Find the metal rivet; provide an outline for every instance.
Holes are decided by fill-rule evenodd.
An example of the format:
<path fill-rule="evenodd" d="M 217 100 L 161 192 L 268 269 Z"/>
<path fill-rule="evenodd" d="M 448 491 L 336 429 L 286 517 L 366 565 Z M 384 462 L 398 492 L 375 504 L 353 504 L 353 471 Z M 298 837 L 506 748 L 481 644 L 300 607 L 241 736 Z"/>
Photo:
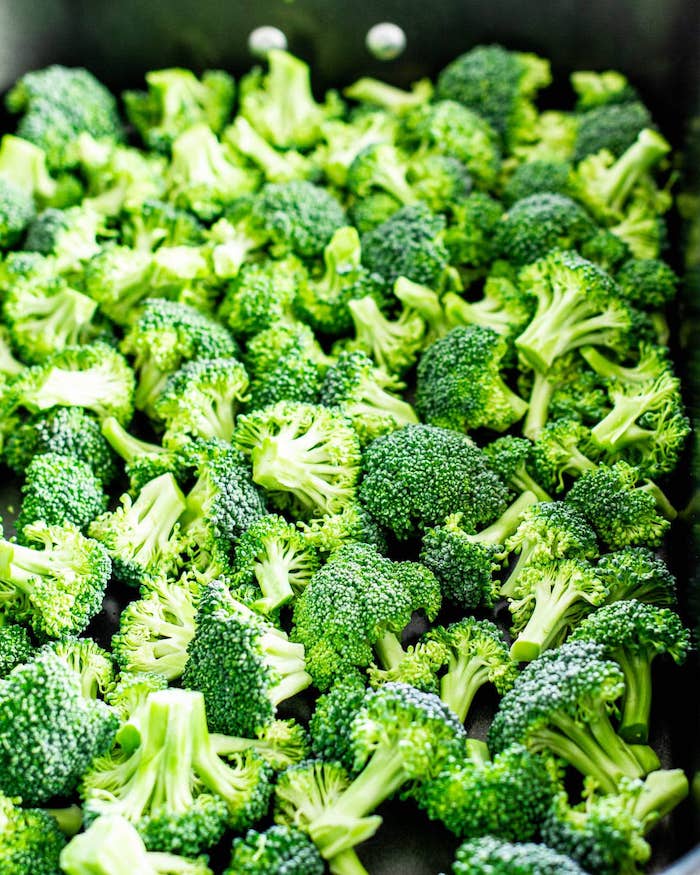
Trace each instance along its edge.
<path fill-rule="evenodd" d="M 374 57 L 380 60 L 392 60 L 398 57 L 404 50 L 406 46 L 406 35 L 402 28 L 392 22 L 383 22 L 375 25 L 368 31 L 365 42 L 368 50 Z"/>
<path fill-rule="evenodd" d="M 287 39 L 284 33 L 278 28 L 271 26 L 262 26 L 253 30 L 248 37 L 248 48 L 252 55 L 263 59 L 271 49 L 287 50 Z"/>

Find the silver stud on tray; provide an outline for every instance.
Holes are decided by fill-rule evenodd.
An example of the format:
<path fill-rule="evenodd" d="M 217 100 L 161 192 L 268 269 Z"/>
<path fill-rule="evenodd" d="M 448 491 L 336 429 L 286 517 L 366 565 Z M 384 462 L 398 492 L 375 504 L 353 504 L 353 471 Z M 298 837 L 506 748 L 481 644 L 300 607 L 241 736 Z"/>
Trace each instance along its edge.
<path fill-rule="evenodd" d="M 264 58 L 270 50 L 274 49 L 287 50 L 287 38 L 283 31 L 273 26 L 261 26 L 250 32 L 248 39 L 248 46 L 249 50 L 254 57 Z"/>
<path fill-rule="evenodd" d="M 379 60 L 392 60 L 401 55 L 406 46 L 406 36 L 404 30 L 393 22 L 383 22 L 375 25 L 368 31 L 365 41 L 368 51 Z"/>

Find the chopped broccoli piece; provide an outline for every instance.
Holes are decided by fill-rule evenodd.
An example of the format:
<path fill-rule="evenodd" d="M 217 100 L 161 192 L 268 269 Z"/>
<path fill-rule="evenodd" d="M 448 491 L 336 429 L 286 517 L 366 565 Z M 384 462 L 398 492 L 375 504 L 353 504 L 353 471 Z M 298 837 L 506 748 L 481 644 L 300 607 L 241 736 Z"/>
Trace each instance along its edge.
<path fill-rule="evenodd" d="M 504 210 L 501 204 L 484 192 L 473 192 L 453 208 L 451 221 L 444 235 L 444 239 L 451 261 L 463 270 L 486 268 L 495 258 L 498 252 L 497 236 Z"/>
<path fill-rule="evenodd" d="M 339 342 L 333 350 L 340 354 L 344 351 L 359 351 L 371 356 L 379 368 L 390 374 L 401 374 L 413 365 L 424 345 L 426 324 L 418 312 L 410 308 L 403 308 L 398 318 L 393 320 L 384 316 L 375 298 L 368 295 L 362 298 L 349 300 L 347 304 L 354 328 L 355 337 L 349 340 Z"/>
<path fill-rule="evenodd" d="M 19 624 L 8 622 L 3 616 L 0 628 L 0 678 L 4 677 L 17 666 L 29 661 L 33 653 L 34 649 L 26 628 Z"/>
<path fill-rule="evenodd" d="M 679 282 L 679 278 L 668 264 L 658 259 L 631 259 L 625 262 L 617 273 L 615 278 L 619 288 L 620 295 L 634 305 L 645 308 L 662 308 L 667 304 L 672 301 L 676 294 Z"/>
<path fill-rule="evenodd" d="M 463 843 L 458 849 L 453 869 L 454 875 L 523 875 L 584 875 L 584 870 L 579 867 L 576 862 L 564 854 L 555 851 L 545 845 L 526 842 L 510 843 L 491 836 L 485 836 Z"/>
<path fill-rule="evenodd" d="M 9 248 L 19 241 L 23 233 L 34 217 L 35 213 L 33 200 L 30 193 L 11 180 L 0 175 L 0 250 Z"/>
<path fill-rule="evenodd" d="M 377 106 L 390 112 L 400 115 L 428 103 L 433 93 L 432 83 L 427 79 L 422 79 L 412 83 L 409 90 L 404 90 L 370 77 L 362 77 L 343 90 L 343 95 L 359 102 Z"/>
<path fill-rule="evenodd" d="M 105 698 L 106 693 L 111 689 L 114 683 L 114 665 L 111 655 L 100 647 L 91 638 L 82 638 L 69 637 L 49 643 L 39 652 L 51 651 L 56 655 L 80 677 L 82 695 L 87 699 Z"/>
<path fill-rule="evenodd" d="M 6 875 L 46 875 L 59 871 L 59 857 L 66 843 L 66 838 L 57 821 L 48 811 L 36 808 L 22 808 L 16 800 L 0 794 L 0 855 Z"/>
<path fill-rule="evenodd" d="M 629 101 L 622 103 L 609 103 L 586 110 L 578 116 L 576 140 L 574 157 L 577 162 L 604 149 L 608 151 L 615 157 L 622 155 L 632 144 L 642 130 L 649 127 L 651 120 L 649 113 L 645 106 L 637 101 Z"/>
<path fill-rule="evenodd" d="M 637 599 L 642 602 L 665 607 L 673 607 L 677 604 L 676 582 L 664 560 L 645 547 L 626 547 L 620 550 L 606 554 L 600 558 L 597 568 L 597 574 L 605 583 L 608 591 L 606 603 L 610 603 L 624 599 Z"/>
<path fill-rule="evenodd" d="M 251 830 L 243 837 L 235 838 L 232 847 L 230 868 L 225 871 L 225 875 L 268 875 L 271 871 L 283 875 L 323 875 L 325 869 L 322 858 L 313 844 L 304 833 L 285 825 L 275 825 L 262 832 Z"/>

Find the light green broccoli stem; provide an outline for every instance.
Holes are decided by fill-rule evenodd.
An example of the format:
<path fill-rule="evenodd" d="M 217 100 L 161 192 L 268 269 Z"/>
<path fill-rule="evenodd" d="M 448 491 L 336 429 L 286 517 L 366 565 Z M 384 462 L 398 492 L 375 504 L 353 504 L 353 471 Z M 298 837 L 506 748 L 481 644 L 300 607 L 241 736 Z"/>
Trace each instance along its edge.
<path fill-rule="evenodd" d="M 401 643 L 400 639 L 394 632 L 386 632 L 383 636 L 374 643 L 374 650 L 381 667 L 386 671 L 396 670 L 406 655 Z"/>
<path fill-rule="evenodd" d="M 42 577 L 52 577 L 64 570 L 64 563 L 61 556 L 57 559 L 55 550 L 37 550 L 2 539 L 0 543 L 0 581 L 13 587 L 16 591 L 10 592 L 0 592 L 0 602 L 14 600 L 18 592 L 30 598 Z"/>
<path fill-rule="evenodd" d="M 329 868 L 333 875 L 369 875 L 369 874 L 358 858 L 354 850 L 349 849 L 334 856 L 329 862 Z"/>
<path fill-rule="evenodd" d="M 399 277 L 394 284 L 394 293 L 406 308 L 415 310 L 427 324 L 435 338 L 439 338 L 448 333 L 451 327 L 446 317 L 446 313 L 437 293 L 429 288 L 414 282 L 404 277 Z"/>
<path fill-rule="evenodd" d="M 611 209 L 619 212 L 641 176 L 657 164 L 663 156 L 667 154 L 670 148 L 668 142 L 656 132 L 650 129 L 643 129 L 635 141 L 606 173 L 605 178 L 599 190 L 599 194 Z"/>
<path fill-rule="evenodd" d="M 323 254 L 325 269 L 324 276 L 318 284 L 325 298 L 342 290 L 348 276 L 358 269 L 361 263 L 361 247 L 359 235 L 356 229 L 351 226 L 346 226 L 335 231 Z"/>
<path fill-rule="evenodd" d="M 621 667 L 625 677 L 625 691 L 622 708 L 619 733 L 624 740 L 633 744 L 647 742 L 652 695 L 651 660 L 647 652 L 633 653 L 624 647 L 612 654 Z"/>
<path fill-rule="evenodd" d="M 124 391 L 123 383 L 114 377 L 109 371 L 105 372 L 98 368 L 90 368 L 83 371 L 77 370 L 67 370 L 52 366 L 42 383 L 30 395 L 27 401 L 37 409 L 42 410 L 57 406 L 77 406 L 93 410 L 99 415 L 103 408 L 110 403 L 113 398 L 123 395 Z"/>
<path fill-rule="evenodd" d="M 135 392 L 134 401 L 136 408 L 151 414 L 154 403 L 163 390 L 169 373 L 162 371 L 153 359 L 139 356 L 134 368 L 138 371 L 138 381 Z"/>
<path fill-rule="evenodd" d="M 661 488 L 657 484 L 652 481 L 647 479 L 640 488 L 654 497 L 657 507 L 660 512 L 667 520 L 672 521 L 678 516 L 678 512 L 673 506 Z"/>
<path fill-rule="evenodd" d="M 5 329 L 3 327 L 0 331 L 0 373 L 12 377 L 16 376 L 24 370 L 25 366 L 14 357 L 11 350 Z"/>
<path fill-rule="evenodd" d="M 147 567 L 157 551 L 169 538 L 178 520 L 186 508 L 186 502 L 172 474 L 165 474 L 147 483 L 141 490 L 129 513 L 133 520 L 133 531 L 131 543 L 133 550 L 133 559 L 140 565 Z"/>
<path fill-rule="evenodd" d="M 265 663 L 278 681 L 267 691 L 272 704 L 276 707 L 282 702 L 306 689 L 313 681 L 306 669 L 305 652 L 304 645 L 292 642 L 288 638 L 285 633 L 270 626 L 263 633 L 260 640 L 260 645 L 264 654 Z"/>
<path fill-rule="evenodd" d="M 393 113 L 399 114 L 427 102 L 432 95 L 433 89 L 432 83 L 426 78 L 413 83 L 410 91 L 406 91 L 371 77 L 363 77 L 343 90 L 344 95 L 351 99 L 381 107 Z"/>
<path fill-rule="evenodd" d="M 598 446 L 613 452 L 636 441 L 647 439 L 652 433 L 638 426 L 635 421 L 651 408 L 664 402 L 666 398 L 670 399 L 675 388 L 673 379 L 667 375 L 663 375 L 646 390 L 630 396 L 617 392 L 613 394 L 613 408 L 591 431 L 592 438 Z"/>
<path fill-rule="evenodd" d="M 523 426 L 523 434 L 530 439 L 534 439 L 547 422 L 549 414 L 549 407 L 554 391 L 554 386 L 544 373 L 534 371 L 532 390 L 530 394 L 528 411 Z"/>
<path fill-rule="evenodd" d="M 662 818 L 676 807 L 688 794 L 689 788 L 687 776 L 681 769 L 651 771 L 644 782 L 644 786 L 637 800 L 632 813 L 643 825 L 645 833 L 649 831 L 658 820 Z"/>
<path fill-rule="evenodd" d="M 405 170 L 399 163 L 394 163 L 395 157 L 398 158 L 393 147 L 388 146 L 384 147 L 380 145 L 376 147 L 377 155 L 374 172 L 371 180 L 373 185 L 386 191 L 404 205 L 414 204 L 418 199 L 406 179 Z M 386 148 L 387 154 L 383 154 Z"/>
<path fill-rule="evenodd" d="M 283 155 L 276 151 L 250 124 L 247 119 L 242 116 L 238 116 L 231 127 L 226 133 L 226 137 L 241 153 L 247 157 L 261 169 L 268 180 L 276 182 L 288 181 L 296 176 L 295 167 L 287 163 Z"/>
<path fill-rule="evenodd" d="M 466 738 L 466 753 L 468 758 L 476 765 L 484 765 L 492 759 L 487 745 L 483 740 L 472 738 Z"/>
<path fill-rule="evenodd" d="M 440 684 L 440 698 L 459 717 L 460 721 L 464 723 L 475 696 L 479 689 L 489 681 L 490 669 L 477 655 L 470 658 L 458 658 L 455 665 L 450 667 L 448 671 L 442 678 Z"/>
<path fill-rule="evenodd" d="M 453 292 L 448 292 L 442 299 L 445 317 L 449 326 L 466 325 L 477 325 L 490 328 L 503 336 L 511 332 L 511 319 L 505 311 L 499 307 L 498 302 L 489 297 L 476 302 L 469 302 Z"/>
<path fill-rule="evenodd" d="M 412 406 L 401 398 L 395 396 L 381 388 L 374 380 L 368 378 L 363 380 L 359 389 L 360 400 L 351 401 L 347 406 L 353 417 L 374 416 L 378 414 L 392 417 L 398 426 L 418 423 L 418 418 Z"/>
<path fill-rule="evenodd" d="M 254 573 L 259 586 L 263 594 L 263 598 L 255 605 L 268 613 L 285 604 L 289 603 L 294 597 L 294 590 L 290 581 L 290 568 L 294 561 L 295 555 L 294 551 L 283 544 L 280 540 L 274 538 L 266 541 L 264 555 L 255 562 Z"/>
<path fill-rule="evenodd" d="M 145 455 L 164 454 L 168 451 L 159 445 L 140 440 L 131 435 L 114 417 L 108 417 L 101 422 L 101 430 L 103 435 L 115 452 L 128 464 L 132 463 L 135 459 Z"/>
<path fill-rule="evenodd" d="M 83 815 L 82 810 L 79 806 L 74 804 L 66 808 L 58 809 L 46 809 L 49 814 L 56 820 L 61 830 L 66 836 L 71 837 L 78 833 L 82 827 L 83 821 Z"/>
<path fill-rule="evenodd" d="M 492 546 L 504 544 L 508 537 L 514 533 L 520 524 L 523 515 L 529 507 L 538 503 L 539 499 L 534 492 L 526 491 L 521 494 L 506 510 L 496 522 L 474 535 L 467 535 L 466 540 Z"/>

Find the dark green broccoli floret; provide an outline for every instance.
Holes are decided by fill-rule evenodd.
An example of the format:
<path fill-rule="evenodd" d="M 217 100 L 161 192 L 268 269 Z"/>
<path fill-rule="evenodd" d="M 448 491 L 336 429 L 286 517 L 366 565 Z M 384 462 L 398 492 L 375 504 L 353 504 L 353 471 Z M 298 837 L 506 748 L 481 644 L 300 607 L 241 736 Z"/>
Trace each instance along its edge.
<path fill-rule="evenodd" d="M 416 395 L 416 410 L 421 419 L 433 425 L 464 432 L 483 427 L 504 432 L 525 414 L 528 404 L 512 392 L 504 381 L 501 371 L 503 358 L 507 350 L 505 341 L 493 330 L 474 325 L 467 327 L 458 327 L 431 345 L 423 355 L 418 367 Z"/>
<path fill-rule="evenodd" d="M 564 488 L 564 476 L 568 475 L 575 478 L 584 472 L 596 468 L 593 460 L 599 453 L 592 441 L 590 429 L 574 419 L 568 418 L 548 423 L 535 434 L 532 459 L 534 475 L 548 492 L 561 492 Z"/>
<path fill-rule="evenodd" d="M 228 73 L 220 70 L 206 70 L 199 80 L 191 71 L 178 68 L 171 68 L 146 72 L 147 91 L 127 91 L 122 94 L 128 119 L 135 127 L 148 147 L 164 152 L 168 151 L 174 139 L 194 124 L 205 122 L 215 133 L 219 134 L 227 121 L 232 109 L 235 90 L 234 81 Z"/>
<path fill-rule="evenodd" d="M 34 217 L 35 213 L 33 200 L 30 193 L 9 179 L 0 175 L 0 250 L 8 248 L 17 243 L 25 230 Z"/>
<path fill-rule="evenodd" d="M 368 269 L 381 275 L 391 285 L 401 276 L 432 287 L 438 284 L 441 276 L 449 261 L 448 252 L 442 239 L 445 228 L 444 217 L 433 213 L 425 204 L 420 203 L 402 208 L 373 230 L 362 235 L 362 261 Z"/>
<path fill-rule="evenodd" d="M 548 193 L 555 194 L 577 199 L 577 184 L 571 165 L 564 161 L 553 161 L 535 160 L 520 164 L 516 169 L 503 190 L 503 200 L 507 206 L 511 206 L 520 200 L 534 195 Z"/>
<path fill-rule="evenodd" d="M 4 540 L 0 541 L 0 602 L 12 617 L 29 623 L 39 636 L 62 637 L 68 634 L 82 632 L 96 613 L 100 610 L 105 589 L 111 573 L 111 563 L 105 548 L 95 541 L 84 537 L 77 528 L 68 524 L 49 526 L 41 521 L 25 526 L 23 537 L 26 546 Z"/>
<path fill-rule="evenodd" d="M 584 875 L 584 871 L 571 858 L 544 845 L 525 842 L 510 843 L 488 835 L 465 843 L 458 849 L 453 869 L 454 875 Z"/>
<path fill-rule="evenodd" d="M 103 490 L 101 481 L 97 478 L 89 464 L 71 456 L 47 453 L 34 456 L 26 471 L 26 478 L 22 488 L 22 501 L 19 515 L 16 522 L 16 528 L 21 537 L 24 527 L 40 521 L 50 526 L 73 525 L 84 532 L 91 521 L 106 509 L 107 497 Z"/>
<path fill-rule="evenodd" d="M 304 644 L 308 669 L 317 687 L 326 689 L 334 678 L 341 677 L 354 668 L 367 668 L 376 656 L 384 670 L 393 669 L 404 657 L 400 636 L 415 611 L 423 610 L 430 620 L 436 616 L 441 604 L 440 587 L 433 573 L 417 563 L 395 563 L 379 554 L 376 549 L 364 544 L 349 544 L 336 550 L 325 565 L 315 574 L 295 603 L 293 637 Z"/>
<path fill-rule="evenodd" d="M 285 633 L 233 598 L 224 584 L 215 580 L 208 585 L 199 599 L 194 635 L 188 647 L 188 657 L 183 676 L 184 686 L 202 692 L 207 708 L 209 724 L 213 729 L 231 735 L 253 735 L 271 720 L 277 705 L 308 687 L 312 679 L 307 672 L 303 645 L 290 642 Z"/>
<path fill-rule="evenodd" d="M 576 162 L 603 149 L 607 150 L 615 157 L 619 157 L 631 145 L 642 130 L 649 127 L 651 120 L 650 114 L 644 105 L 637 101 L 631 101 L 620 104 L 609 104 L 592 108 L 580 114 L 578 118 L 576 141 L 574 158 Z"/>
<path fill-rule="evenodd" d="M 97 237 L 101 229 L 102 219 L 95 211 L 83 206 L 78 206 L 63 210 L 49 208 L 37 216 L 28 228 L 25 246 L 27 250 L 55 257 L 57 267 L 67 270 L 75 269 L 99 252 L 99 244 Z"/>
<path fill-rule="evenodd" d="M 487 267 L 496 257 L 498 250 L 496 239 L 503 214 L 503 205 L 483 192 L 474 192 L 453 208 L 451 220 L 445 233 L 444 240 L 451 262 L 463 268 L 473 268 L 477 269 Z"/>
<path fill-rule="evenodd" d="M 101 701 L 83 698 L 79 676 L 56 655 L 46 651 L 29 662 L 14 669 L 0 684 L 0 731 L 5 741 L 0 752 L 0 792 L 13 796 L 21 795 L 26 804 L 43 803 L 55 796 L 71 793 L 93 759 L 107 750 L 119 724 L 115 714 Z"/>
<path fill-rule="evenodd" d="M 608 592 L 606 602 L 610 603 L 624 599 L 634 599 L 659 606 L 674 607 L 677 601 L 676 582 L 664 560 L 650 550 L 643 547 L 626 547 L 621 550 L 606 554 L 598 561 L 597 574 L 605 582 Z"/>
<path fill-rule="evenodd" d="M 379 190 L 372 192 L 364 198 L 353 199 L 349 205 L 349 214 L 353 224 L 361 235 L 371 231 L 391 218 L 401 207 L 401 203 L 384 191 Z"/>
<path fill-rule="evenodd" d="M 116 474 L 115 458 L 109 445 L 101 433 L 98 421 L 81 407 L 55 407 L 44 412 L 36 414 L 20 425 L 9 434 L 4 449 L 4 461 L 16 474 L 23 474 L 34 457 L 46 453 L 68 456 L 89 464 L 103 484 L 109 484 Z"/>
<path fill-rule="evenodd" d="M 579 641 L 567 643 L 555 650 L 544 653 L 521 672 L 511 690 L 505 694 L 489 730 L 489 748 L 497 753 L 516 743 L 521 743 L 533 751 L 548 751 L 596 782 L 604 792 L 615 793 L 622 778 L 638 778 L 658 767 L 658 758 L 650 749 L 639 746 L 632 748 L 616 733 L 611 721 L 611 708 L 624 691 L 624 674 L 615 663 L 605 659 L 603 647 L 593 643 Z"/>
<path fill-rule="evenodd" d="M 274 251 L 277 255 L 292 252 L 302 257 L 320 255 L 336 231 L 347 224 L 346 216 L 341 205 L 329 191 L 306 181 L 293 181 L 288 183 L 266 184 L 254 202 L 252 209 L 253 217 L 268 234 Z"/>
<path fill-rule="evenodd" d="M 351 726 L 355 715 L 361 706 L 366 692 L 366 683 L 360 672 L 350 671 L 336 678 L 327 692 L 319 697 L 309 724 L 309 730 L 311 738 L 311 749 L 314 756 L 328 763 L 335 762 L 339 763 L 351 774 L 354 770 L 354 755 L 351 739 Z"/>
<path fill-rule="evenodd" d="M 417 794 L 417 802 L 431 820 L 439 820 L 452 832 L 461 838 L 477 838 L 491 834 L 510 841 L 534 839 L 550 806 L 556 787 L 556 773 L 552 763 L 548 758 L 530 752 L 521 745 L 513 745 L 494 757 L 483 762 L 463 756 L 456 762 L 447 763 L 441 774 L 421 787 Z"/>
<path fill-rule="evenodd" d="M 583 257 L 597 264 L 610 273 L 614 273 L 620 265 L 630 259 L 631 251 L 625 241 L 608 230 L 601 229 L 583 243 L 579 248 Z"/>
<path fill-rule="evenodd" d="M 386 536 L 378 524 L 362 504 L 358 500 L 345 505 L 339 513 L 317 518 L 308 522 L 298 522 L 306 540 L 322 554 L 328 555 L 344 544 L 357 542 L 373 546 L 385 556 L 387 552 Z"/>
<path fill-rule="evenodd" d="M 570 640 L 592 641 L 603 645 L 606 657 L 614 659 L 621 666 L 625 679 L 625 689 L 621 711 L 619 733 L 627 742 L 642 743 L 647 741 L 652 692 L 651 665 L 656 656 L 668 653 L 678 665 L 684 661 L 690 645 L 690 634 L 675 611 L 650 605 L 632 599 L 620 601 L 601 607 L 580 623 L 571 636 Z"/>
<path fill-rule="evenodd" d="M 219 315 L 236 337 L 246 337 L 257 334 L 279 323 L 293 323 L 292 306 L 298 286 L 306 280 L 306 269 L 294 255 L 280 260 L 269 260 L 243 265 L 227 289 L 219 309 Z"/>
<path fill-rule="evenodd" d="M 615 276 L 621 296 L 630 301 L 633 305 L 645 308 L 661 308 L 674 299 L 678 288 L 679 278 L 669 265 L 658 259 L 632 259 L 625 262 Z"/>
<path fill-rule="evenodd" d="M 17 666 L 28 661 L 32 654 L 34 649 L 28 633 L 25 627 L 21 625 L 7 622 L 3 616 L 0 627 L 0 679 L 6 675 Z"/>
<path fill-rule="evenodd" d="M 473 530 L 480 524 L 489 524 L 505 510 L 507 491 L 505 486 L 489 467 L 487 457 L 468 437 L 448 430 L 428 425 L 410 425 L 374 440 L 366 449 L 363 460 L 364 476 L 360 486 L 360 498 L 375 519 L 401 539 L 417 534 L 428 527 L 442 524 L 451 513 L 464 513 L 464 525 Z"/>
<path fill-rule="evenodd" d="M 502 257 L 517 265 L 527 265 L 555 250 L 575 248 L 593 235 L 595 228 L 593 221 L 582 206 L 564 195 L 548 193 L 532 195 L 515 203 L 503 216 L 496 234 L 494 246 Z"/>
<path fill-rule="evenodd" d="M 476 47 L 452 61 L 439 75 L 437 83 L 437 98 L 458 101 L 485 118 L 496 129 L 511 150 L 519 141 L 529 141 L 533 139 L 532 129 L 537 118 L 533 100 L 539 90 L 551 82 L 549 63 L 536 55 L 509 51 L 498 45 Z"/>
<path fill-rule="evenodd" d="M 410 168 L 407 157 L 396 147 L 389 143 L 376 143 L 368 146 L 358 153 L 348 168 L 346 184 L 352 194 L 359 198 L 365 197 L 375 189 L 383 190 L 404 206 L 414 203 L 419 199 L 406 178 Z"/>
<path fill-rule="evenodd" d="M 203 242 L 205 230 L 203 226 L 193 215 L 162 200 L 149 199 L 127 209 L 120 232 L 125 243 L 133 250 L 150 252 L 161 246 L 171 247 L 184 245 L 195 246 Z"/>
<path fill-rule="evenodd" d="M 0 855 L 5 875 L 47 875 L 59 872 L 59 856 L 66 843 L 66 836 L 62 831 L 56 818 L 49 812 L 41 809 L 20 807 L 16 800 L 0 794 Z"/>
<path fill-rule="evenodd" d="M 315 516 L 338 512 L 354 498 L 360 463 L 359 441 L 349 421 L 339 413 L 317 405 L 281 402 L 274 406 L 239 418 L 234 438 L 235 445 L 250 457 L 253 470 L 253 480 L 267 491 L 271 500 L 281 509 L 294 509 L 302 516 Z"/>
<path fill-rule="evenodd" d="M 121 814 L 136 827 L 149 849 L 194 855 L 213 846 L 228 827 L 239 830 L 248 828 L 266 812 L 271 791 L 271 769 L 254 753 L 234 754 L 225 760 L 219 757 L 208 729 L 204 700 L 200 693 L 172 688 L 151 693 L 139 713 L 137 746 L 124 750 L 118 745 L 110 754 L 97 758 L 84 776 L 81 789 L 87 823 L 102 815 Z"/>
<path fill-rule="evenodd" d="M 484 450 L 488 457 L 492 468 L 511 488 L 519 493 L 532 492 L 540 502 L 548 502 L 552 499 L 536 481 L 530 471 L 532 467 L 533 453 L 533 444 L 526 438 L 510 435 L 506 435 L 485 446 Z"/>
<path fill-rule="evenodd" d="M 52 65 L 41 70 L 24 74 L 7 94 L 5 101 L 9 112 L 22 115 L 17 130 L 17 135 L 44 149 L 50 169 L 70 168 L 75 162 L 73 144 L 80 133 L 85 132 L 96 138 L 123 139 L 123 130 L 118 116 L 116 98 L 86 69 Z"/>
<path fill-rule="evenodd" d="M 244 837 L 234 839 L 231 856 L 230 868 L 226 870 L 227 875 L 268 875 L 272 872 L 282 875 L 323 875 L 325 869 L 323 860 L 313 844 L 305 834 L 288 826 L 275 825 L 262 832 L 251 830 Z"/>

